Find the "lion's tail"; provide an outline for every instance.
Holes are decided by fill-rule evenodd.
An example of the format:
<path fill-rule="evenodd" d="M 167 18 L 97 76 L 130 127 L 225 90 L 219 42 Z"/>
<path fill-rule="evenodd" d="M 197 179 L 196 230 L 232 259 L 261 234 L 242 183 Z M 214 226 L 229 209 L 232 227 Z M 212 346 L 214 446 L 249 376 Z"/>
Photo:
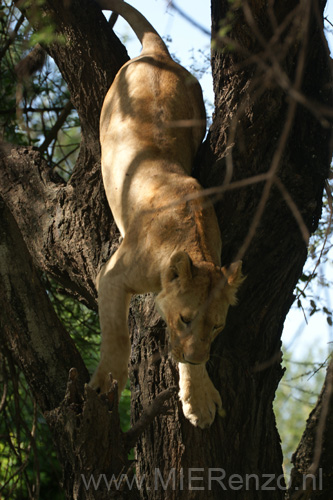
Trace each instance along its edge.
<path fill-rule="evenodd" d="M 142 53 L 151 53 L 162 52 L 169 56 L 168 49 L 160 36 L 143 15 L 133 7 L 122 0 L 96 0 L 97 2 L 103 10 L 111 10 L 119 14 L 129 23 L 142 45 Z"/>

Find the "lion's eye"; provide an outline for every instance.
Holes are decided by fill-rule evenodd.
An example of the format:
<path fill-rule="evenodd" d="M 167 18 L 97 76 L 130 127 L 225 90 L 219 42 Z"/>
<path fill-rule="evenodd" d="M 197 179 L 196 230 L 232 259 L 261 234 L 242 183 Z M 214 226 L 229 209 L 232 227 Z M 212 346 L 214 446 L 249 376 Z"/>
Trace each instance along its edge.
<path fill-rule="evenodd" d="M 219 330 L 222 330 L 224 326 L 223 324 L 221 325 L 214 325 L 213 330 L 215 332 Z"/>
<path fill-rule="evenodd" d="M 181 322 L 186 325 L 189 325 L 191 323 L 191 319 L 184 317 L 181 315 L 180 316 Z"/>

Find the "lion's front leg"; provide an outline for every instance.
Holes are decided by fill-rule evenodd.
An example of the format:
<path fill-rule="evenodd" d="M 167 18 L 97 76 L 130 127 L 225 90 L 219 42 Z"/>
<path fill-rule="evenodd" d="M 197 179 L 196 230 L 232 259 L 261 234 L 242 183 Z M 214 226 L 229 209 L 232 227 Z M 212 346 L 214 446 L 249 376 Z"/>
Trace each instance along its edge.
<path fill-rule="evenodd" d="M 198 365 L 192 365 L 185 363 L 179 363 L 179 385 L 180 389 L 179 396 L 182 403 L 183 411 L 186 418 L 195 426 L 202 428 L 208 428 L 214 421 L 216 410 L 220 413 L 222 412 L 222 402 L 221 397 L 209 377 L 204 364 Z"/>
<path fill-rule="evenodd" d="M 128 364 L 130 356 L 130 341 L 127 323 L 128 317 L 129 305 L 131 294 L 127 292 L 123 280 L 123 273 L 119 271 L 116 261 L 118 252 L 116 252 L 102 270 L 99 278 L 98 291 L 98 297 L 99 315 L 101 330 L 101 358 L 96 370 L 90 382 L 91 387 L 106 393 L 110 385 L 109 373 L 112 373 L 113 378 L 118 381 L 119 395 L 120 395 L 126 384 L 128 376 Z"/>

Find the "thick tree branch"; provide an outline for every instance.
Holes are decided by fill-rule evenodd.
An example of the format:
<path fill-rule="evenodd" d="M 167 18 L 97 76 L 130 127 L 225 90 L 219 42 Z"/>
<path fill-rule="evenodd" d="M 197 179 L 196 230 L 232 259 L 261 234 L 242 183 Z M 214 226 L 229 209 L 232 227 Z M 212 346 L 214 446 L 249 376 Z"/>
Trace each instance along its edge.
<path fill-rule="evenodd" d="M 1 336 L 13 353 L 16 360 L 22 369 L 42 411 L 49 410 L 57 406 L 63 398 L 68 372 L 71 367 L 75 366 L 80 374 L 81 386 L 88 378 L 88 372 L 69 335 L 64 329 L 56 315 L 34 266 L 16 223 L 1 197 L 0 199 L 0 231 L 1 235 L 0 250 L 0 280 L 2 284 L 0 288 L 1 328 Z"/>
<path fill-rule="evenodd" d="M 0 149 L 0 192 L 8 205 L 20 228 L 36 267 L 51 274 L 75 297 L 83 301 L 92 308 L 96 308 L 96 292 L 94 282 L 97 270 L 111 251 L 110 239 L 115 232 L 110 213 L 105 200 L 98 164 L 94 163 L 94 159 L 85 148 L 81 147 L 80 160 L 87 168 L 85 180 L 74 175 L 67 186 L 48 166 L 35 148 L 19 148 L 1 144 Z"/>

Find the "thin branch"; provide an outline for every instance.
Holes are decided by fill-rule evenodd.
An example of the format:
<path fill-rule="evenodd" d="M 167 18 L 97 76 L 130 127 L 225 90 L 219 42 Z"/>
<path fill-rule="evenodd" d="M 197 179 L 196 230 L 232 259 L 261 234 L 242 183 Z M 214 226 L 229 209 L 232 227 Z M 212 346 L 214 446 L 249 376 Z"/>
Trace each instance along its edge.
<path fill-rule="evenodd" d="M 22 13 L 20 17 L 18 20 L 14 29 L 10 34 L 4 46 L 0 51 L 0 61 L 2 60 L 6 53 L 9 48 L 15 40 L 16 37 L 19 30 L 25 19 L 25 17 Z"/>
<path fill-rule="evenodd" d="M 124 436 L 127 447 L 130 449 L 134 446 L 137 440 L 142 433 L 153 421 L 156 416 L 162 413 L 165 413 L 166 409 L 164 403 L 176 394 L 178 387 L 172 386 L 158 394 L 149 407 L 145 409 L 139 420 L 135 424 L 132 428 L 127 431 Z"/>
<path fill-rule="evenodd" d="M 325 21 L 333 27 L 333 24 L 332 23 L 326 15 L 324 18 Z"/>
<path fill-rule="evenodd" d="M 29 106 L 24 106 L 26 107 L 21 108 L 22 113 L 34 113 L 55 112 L 60 112 L 65 108 L 61 107 L 49 107 L 37 108 Z M 17 108 L 15 107 L 10 107 L 12 108 L 4 109 L 0 109 L 0 115 L 3 115 L 15 113 Z"/>
<path fill-rule="evenodd" d="M 246 237 L 234 260 L 242 260 L 249 247 L 262 218 L 269 196 L 272 187 L 282 160 L 283 154 L 285 150 L 295 117 L 297 103 L 293 99 L 289 104 L 286 121 L 281 134 L 276 151 L 275 151 L 269 171 L 270 175 L 266 183 L 260 200 L 255 214 Z M 307 43 L 308 45 L 308 30 L 310 15 L 310 5 L 307 3 L 306 10 L 306 14 L 302 24 L 304 36 L 303 42 L 297 64 L 294 87 L 297 91 L 301 86 L 304 71 Z M 245 13 L 249 16 L 252 16 L 251 11 Z"/>
<path fill-rule="evenodd" d="M 3 385 L 3 393 L 1 398 L 0 407 L 0 415 L 4 409 L 6 405 L 6 401 L 8 390 L 8 379 L 4 364 L 2 359 L 3 371 L 2 369 Z"/>
<path fill-rule="evenodd" d="M 274 182 L 281 192 L 285 200 L 298 224 L 299 228 L 301 232 L 306 245 L 308 245 L 310 234 L 299 209 L 284 185 L 278 177 L 275 177 Z"/>
<path fill-rule="evenodd" d="M 317 475 L 320 463 L 320 459 L 322 454 L 324 442 L 324 434 L 325 432 L 327 419 L 329 414 L 330 404 L 333 392 L 333 357 L 328 368 L 324 388 L 320 399 L 321 403 L 321 408 L 317 426 L 316 425 L 315 444 L 314 442 L 313 459 L 311 464 L 307 470 L 305 484 L 296 492 L 291 496 L 291 500 L 308 500 L 313 490 L 313 477 Z"/>
<path fill-rule="evenodd" d="M 170 7 L 176 12 L 193 26 L 198 29 L 202 32 L 209 37 L 211 37 L 211 32 L 202 25 L 196 21 L 171 0 L 168 2 L 168 6 Z"/>
<path fill-rule="evenodd" d="M 320 263 L 325 249 L 327 244 L 328 238 L 329 235 L 333 217 L 332 195 L 329 184 L 326 180 L 325 185 L 325 190 L 327 194 L 328 199 L 329 211 L 329 219 L 325 233 L 325 235 L 321 250 L 315 265 L 305 285 L 301 291 L 298 294 L 295 300 L 299 299 L 302 294 L 303 296 L 306 289 L 313 278 Z M 304 309 L 303 312 L 305 315 Z"/>
<path fill-rule="evenodd" d="M 59 131 L 62 127 L 73 108 L 71 101 L 68 101 L 63 110 L 59 116 L 55 124 L 52 128 L 42 144 L 39 148 L 40 153 L 41 152 L 45 152 L 50 144 L 56 139 Z"/>

